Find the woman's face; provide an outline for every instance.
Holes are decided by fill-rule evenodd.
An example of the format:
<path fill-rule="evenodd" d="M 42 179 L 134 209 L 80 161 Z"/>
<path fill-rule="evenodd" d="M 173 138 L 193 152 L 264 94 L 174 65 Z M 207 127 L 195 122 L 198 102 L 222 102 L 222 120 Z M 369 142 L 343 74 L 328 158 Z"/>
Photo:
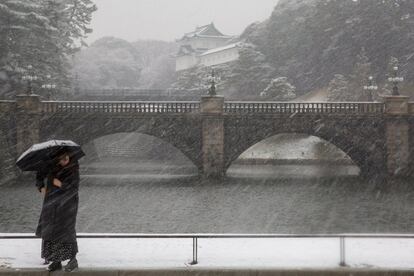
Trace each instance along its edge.
<path fill-rule="evenodd" d="M 65 154 L 60 157 L 59 158 L 59 164 L 64 167 L 64 166 L 68 165 L 70 160 L 68 155 L 66 154 Z"/>

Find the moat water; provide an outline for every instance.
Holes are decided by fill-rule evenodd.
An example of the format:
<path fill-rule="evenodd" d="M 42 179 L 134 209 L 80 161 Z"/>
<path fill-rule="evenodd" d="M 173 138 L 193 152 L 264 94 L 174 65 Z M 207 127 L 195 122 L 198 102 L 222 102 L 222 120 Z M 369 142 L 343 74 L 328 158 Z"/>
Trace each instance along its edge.
<path fill-rule="evenodd" d="M 77 232 L 185 233 L 361 233 L 414 233 L 414 182 L 407 180 L 383 181 L 359 178 L 355 167 L 346 165 L 234 165 L 230 169 L 226 178 L 220 181 L 202 180 L 183 167 L 172 167 L 141 171 L 130 174 L 83 174 L 80 185 L 80 201 L 77 225 Z M 36 227 L 42 203 L 42 195 L 35 190 L 34 181 L 26 180 L 19 183 L 9 183 L 0 187 L 0 232 L 22 232 L 33 233 Z"/>

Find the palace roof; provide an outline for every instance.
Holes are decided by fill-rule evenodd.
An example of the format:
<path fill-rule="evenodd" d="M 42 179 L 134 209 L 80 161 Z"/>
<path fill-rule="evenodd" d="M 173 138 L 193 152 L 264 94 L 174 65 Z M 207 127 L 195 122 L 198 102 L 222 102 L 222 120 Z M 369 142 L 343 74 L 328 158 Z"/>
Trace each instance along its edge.
<path fill-rule="evenodd" d="M 213 23 L 199 27 L 196 28 L 195 31 L 184 34 L 184 36 L 179 40 L 184 40 L 189 38 L 200 37 L 214 37 L 231 38 L 231 36 L 228 36 L 223 34 L 219 31 L 218 31 L 214 25 L 214 23 Z"/>

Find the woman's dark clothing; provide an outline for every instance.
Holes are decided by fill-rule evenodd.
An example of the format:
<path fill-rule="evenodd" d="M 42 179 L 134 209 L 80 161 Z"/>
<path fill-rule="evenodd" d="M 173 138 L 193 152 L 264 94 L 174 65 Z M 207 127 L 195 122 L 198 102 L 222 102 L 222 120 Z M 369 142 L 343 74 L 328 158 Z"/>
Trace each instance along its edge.
<path fill-rule="evenodd" d="M 76 242 L 72 243 L 66 243 L 50 241 L 45 241 L 43 245 L 41 254 L 42 258 L 44 258 L 53 262 L 57 262 L 66 260 L 71 259 L 75 257 L 78 251 L 77 243 Z"/>
<path fill-rule="evenodd" d="M 46 193 L 36 233 L 37 236 L 42 238 L 42 257 L 49 261 L 55 262 L 62 261 L 73 258 L 78 251 L 75 229 L 79 198 L 78 196 L 79 180 L 79 166 L 76 161 L 64 167 L 57 165 L 55 169 L 46 174 L 43 172 L 38 172 L 36 179 L 36 185 L 38 189 L 42 188 L 43 180 L 46 177 Z M 59 179 L 62 183 L 61 189 L 53 184 L 53 178 Z"/>

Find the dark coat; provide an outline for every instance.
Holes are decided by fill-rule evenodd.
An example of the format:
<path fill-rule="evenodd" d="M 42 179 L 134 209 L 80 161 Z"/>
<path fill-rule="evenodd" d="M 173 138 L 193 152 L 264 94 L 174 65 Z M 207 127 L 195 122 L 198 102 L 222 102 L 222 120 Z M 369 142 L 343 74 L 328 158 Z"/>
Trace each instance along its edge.
<path fill-rule="evenodd" d="M 79 182 L 79 166 L 76 161 L 64 167 L 57 165 L 55 169 L 46 174 L 42 172 L 38 172 L 36 179 L 36 184 L 39 189 L 42 187 L 43 179 L 46 178 L 46 192 L 40 217 L 38 226 L 36 231 L 36 235 L 44 240 L 68 243 L 76 242 L 76 231 L 75 229 L 79 198 L 78 194 Z M 61 189 L 53 184 L 53 178 L 59 179 L 62 183 Z"/>

